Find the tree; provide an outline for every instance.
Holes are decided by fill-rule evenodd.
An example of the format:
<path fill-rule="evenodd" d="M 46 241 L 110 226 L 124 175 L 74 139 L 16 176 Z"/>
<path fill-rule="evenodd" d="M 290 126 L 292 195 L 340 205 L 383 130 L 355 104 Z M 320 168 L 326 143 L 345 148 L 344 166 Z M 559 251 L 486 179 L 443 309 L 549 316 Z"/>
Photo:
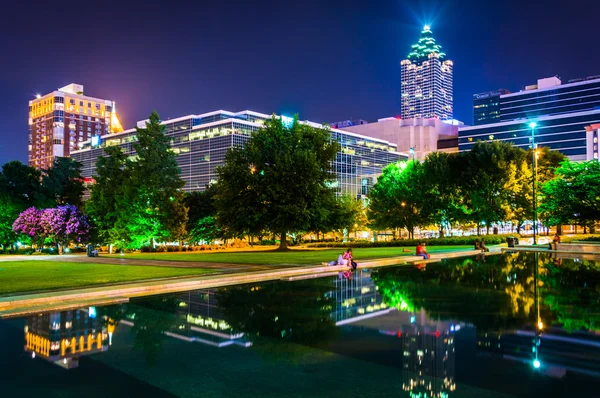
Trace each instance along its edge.
<path fill-rule="evenodd" d="M 124 222 L 123 218 L 128 219 L 131 215 L 127 213 L 128 207 L 124 208 L 120 205 L 124 190 L 131 178 L 131 172 L 127 158 L 120 147 L 114 146 L 104 148 L 105 156 L 98 157 L 96 168 L 95 184 L 91 187 L 90 198 L 86 203 L 86 211 L 93 220 L 98 236 L 101 240 L 117 247 L 124 246 L 123 242 L 129 242 L 129 236 L 126 230 L 119 228 Z"/>
<path fill-rule="evenodd" d="M 287 250 L 286 236 L 288 232 L 316 230 L 329 216 L 328 206 L 334 202 L 334 190 L 327 185 L 335 178 L 330 165 L 339 149 L 339 145 L 331 140 L 329 131 L 300 123 L 296 117 L 291 125 L 284 124 L 282 120 L 273 116 L 270 120 L 266 120 L 263 127 L 251 137 L 244 147 L 235 147 L 229 150 L 226 156 L 224 165 L 217 170 L 219 181 L 215 204 L 217 209 L 217 223 L 224 226 L 235 236 L 262 234 L 267 229 L 281 238 L 279 250 Z"/>
<path fill-rule="evenodd" d="M 509 195 L 505 188 L 510 179 L 510 164 L 515 155 L 514 149 L 509 143 L 495 141 L 493 142 L 477 142 L 471 151 L 463 153 L 465 165 L 465 172 L 462 177 L 464 198 L 471 210 L 471 219 L 479 225 L 485 223 L 488 235 L 490 226 L 494 223 L 506 220 L 508 216 L 507 211 L 507 206 Z"/>
<path fill-rule="evenodd" d="M 593 228 L 594 224 L 600 219 L 600 162 L 594 161 L 574 163 L 567 160 L 556 170 L 556 177 L 542 185 L 542 193 L 543 199 L 540 210 L 548 225 L 575 224 Z"/>
<path fill-rule="evenodd" d="M 43 230 L 40 221 L 42 211 L 34 207 L 30 207 L 19 214 L 15 220 L 12 227 L 14 232 L 18 234 L 22 234 L 28 236 L 32 240 L 32 244 L 37 245 L 39 248 L 43 243 Z"/>
<path fill-rule="evenodd" d="M 222 239 L 227 237 L 226 232 L 216 224 L 215 216 L 217 211 L 215 205 L 216 185 L 213 184 L 206 187 L 206 190 L 202 192 L 193 192 L 186 195 L 185 202 L 185 206 L 189 209 L 188 214 L 188 223 L 187 228 L 190 240 L 194 242 L 202 241 L 211 242 L 218 239 Z"/>
<path fill-rule="evenodd" d="M 463 171 L 459 155 L 440 152 L 433 152 L 426 157 L 423 163 L 423 181 L 421 189 L 426 189 L 428 194 L 428 204 L 431 210 L 432 221 L 439 226 L 440 234 L 441 238 L 444 234 L 444 228 L 449 228 L 456 223 L 466 219 L 466 215 L 469 213 L 464 204 L 460 180 Z"/>
<path fill-rule="evenodd" d="M 131 210 L 134 217 L 125 225 L 130 232 L 135 233 L 138 241 L 152 242 L 156 239 L 170 238 L 180 234 L 180 226 L 187 222 L 187 211 L 183 209 L 183 196 L 180 192 L 185 183 L 180 176 L 180 170 L 176 161 L 176 156 L 171 149 L 169 138 L 164 135 L 164 128 L 157 113 L 152 111 L 145 128 L 136 128 L 137 142 L 133 145 L 137 155 L 137 160 L 131 164 L 131 178 L 123 196 L 131 205 L 126 207 Z"/>
<path fill-rule="evenodd" d="M 41 175 L 40 171 L 32 167 L 25 165 L 18 161 L 12 161 L 3 165 L 0 174 L 0 245 L 5 247 L 13 245 L 17 239 L 17 235 L 13 230 L 13 224 L 21 212 L 30 207 L 35 206 L 40 195 L 41 187 Z"/>
<path fill-rule="evenodd" d="M 372 226 L 379 229 L 396 228 L 406 228 L 412 239 L 415 227 L 422 227 L 431 223 L 431 209 L 428 202 L 429 196 L 423 184 L 423 166 L 416 161 L 392 163 L 385 168 L 368 195 L 370 204 L 367 214 Z"/>
<path fill-rule="evenodd" d="M 507 178 L 504 187 L 504 191 L 507 195 L 507 200 L 504 205 L 507 219 L 512 221 L 516 226 L 517 233 L 519 233 L 525 221 L 533 218 L 533 176 L 532 169 L 525 152 L 519 149 L 515 148 L 515 158 L 508 164 L 507 173 Z"/>
<path fill-rule="evenodd" d="M 81 175 L 82 164 L 72 158 L 58 157 L 54 160 L 52 167 L 44 171 L 42 179 L 42 193 L 38 205 L 50 207 L 57 205 L 63 205 L 70 204 L 80 207 L 82 204 L 82 196 L 85 189 L 83 182 L 83 178 Z"/>
<path fill-rule="evenodd" d="M 53 208 L 49 208 L 42 211 L 39 219 L 39 223 L 42 229 L 42 233 L 44 237 L 52 241 L 56 246 L 61 255 L 64 249 L 71 242 L 81 243 L 88 240 L 91 230 L 88 218 L 74 205 L 66 205 Z"/>
<path fill-rule="evenodd" d="M 16 205 L 21 206 L 23 211 L 28 207 L 36 205 L 41 192 L 41 172 L 35 168 L 25 165 L 18 161 L 12 161 L 3 165 L 0 174 L 0 196 L 7 198 L 11 198 Z"/>

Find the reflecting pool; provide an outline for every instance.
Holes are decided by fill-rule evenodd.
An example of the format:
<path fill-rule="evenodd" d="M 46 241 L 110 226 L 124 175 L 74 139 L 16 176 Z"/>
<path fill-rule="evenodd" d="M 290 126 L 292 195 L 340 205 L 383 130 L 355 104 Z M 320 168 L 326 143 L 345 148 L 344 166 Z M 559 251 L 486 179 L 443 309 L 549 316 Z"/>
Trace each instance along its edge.
<path fill-rule="evenodd" d="M 133 300 L 125 304 L 103 307 L 91 307 L 0 321 L 0 377 L 2 396 L 11 397 L 55 396 L 60 397 L 172 397 L 321 396 L 346 397 L 375 396 L 414 397 L 549 397 L 600 396 L 600 261 L 592 259 L 556 259 L 546 255 L 515 253 L 487 257 L 485 261 L 469 258 L 447 260 L 442 262 L 364 270 L 347 279 L 340 276 L 292 282 L 283 281 L 195 291 Z"/>

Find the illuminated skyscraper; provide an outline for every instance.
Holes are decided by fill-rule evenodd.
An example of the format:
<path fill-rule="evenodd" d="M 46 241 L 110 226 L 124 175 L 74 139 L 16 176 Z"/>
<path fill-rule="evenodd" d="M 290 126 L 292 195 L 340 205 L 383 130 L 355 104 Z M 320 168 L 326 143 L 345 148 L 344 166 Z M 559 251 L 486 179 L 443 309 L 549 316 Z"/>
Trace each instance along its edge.
<path fill-rule="evenodd" d="M 45 95 L 37 95 L 35 100 L 29 101 L 29 129 L 28 162 L 31 167 L 46 169 L 51 166 L 55 157 L 68 157 L 72 151 L 79 149 L 80 145 L 93 137 L 123 131 L 116 116 L 114 102 L 107 100 L 90 97 L 83 95 L 83 86 L 73 83 Z"/>
<path fill-rule="evenodd" d="M 436 43 L 429 26 L 425 25 L 418 42 L 412 46 L 412 49 L 407 58 L 401 62 L 401 115 L 403 119 L 416 118 L 431 118 L 436 117 L 443 120 L 453 119 L 453 61 L 446 59 L 446 54 L 441 51 L 441 46 Z"/>

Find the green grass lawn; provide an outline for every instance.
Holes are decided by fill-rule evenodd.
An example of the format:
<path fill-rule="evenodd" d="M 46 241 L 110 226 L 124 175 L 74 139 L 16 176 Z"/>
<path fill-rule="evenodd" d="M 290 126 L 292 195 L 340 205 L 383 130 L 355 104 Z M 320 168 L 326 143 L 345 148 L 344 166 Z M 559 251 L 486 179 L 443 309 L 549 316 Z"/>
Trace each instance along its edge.
<path fill-rule="evenodd" d="M 211 272 L 211 270 L 199 268 L 174 268 L 143 266 L 130 266 L 68 262 L 64 263 L 52 261 L 34 261 L 0 262 L 0 294 L 53 289 L 70 288 L 142 280 L 147 279 L 195 275 Z"/>
<path fill-rule="evenodd" d="M 229 263 L 274 265 L 281 264 L 316 264 L 337 260 L 338 255 L 345 250 L 341 249 L 309 250 L 294 250 L 286 252 L 266 251 L 226 252 L 194 252 L 172 253 L 135 253 L 117 256 L 122 258 L 129 259 L 164 260 L 199 262 Z M 410 253 L 403 253 L 403 247 L 387 247 L 385 248 L 353 248 L 353 257 L 358 263 L 362 260 L 414 255 L 415 247 L 407 247 Z M 427 250 L 430 254 L 472 249 L 472 246 L 457 245 L 453 246 L 428 246 Z"/>

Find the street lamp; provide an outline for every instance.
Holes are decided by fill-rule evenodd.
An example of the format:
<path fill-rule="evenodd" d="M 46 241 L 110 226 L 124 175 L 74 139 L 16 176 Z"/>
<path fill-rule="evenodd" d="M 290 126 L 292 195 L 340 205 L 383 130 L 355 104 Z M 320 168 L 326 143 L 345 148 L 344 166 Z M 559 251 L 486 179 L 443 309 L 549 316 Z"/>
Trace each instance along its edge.
<path fill-rule="evenodd" d="M 532 160 L 532 173 L 533 177 L 532 181 L 533 199 L 533 244 L 536 245 L 537 243 L 537 209 L 536 186 L 536 155 L 535 132 L 535 128 L 537 127 L 537 123 L 532 121 L 528 124 L 531 129 L 531 135 L 530 142 L 531 140 Z"/>
<path fill-rule="evenodd" d="M 410 150 L 410 154 L 412 155 L 412 159 L 414 162 L 415 158 L 415 151 L 414 147 L 411 147 Z"/>

